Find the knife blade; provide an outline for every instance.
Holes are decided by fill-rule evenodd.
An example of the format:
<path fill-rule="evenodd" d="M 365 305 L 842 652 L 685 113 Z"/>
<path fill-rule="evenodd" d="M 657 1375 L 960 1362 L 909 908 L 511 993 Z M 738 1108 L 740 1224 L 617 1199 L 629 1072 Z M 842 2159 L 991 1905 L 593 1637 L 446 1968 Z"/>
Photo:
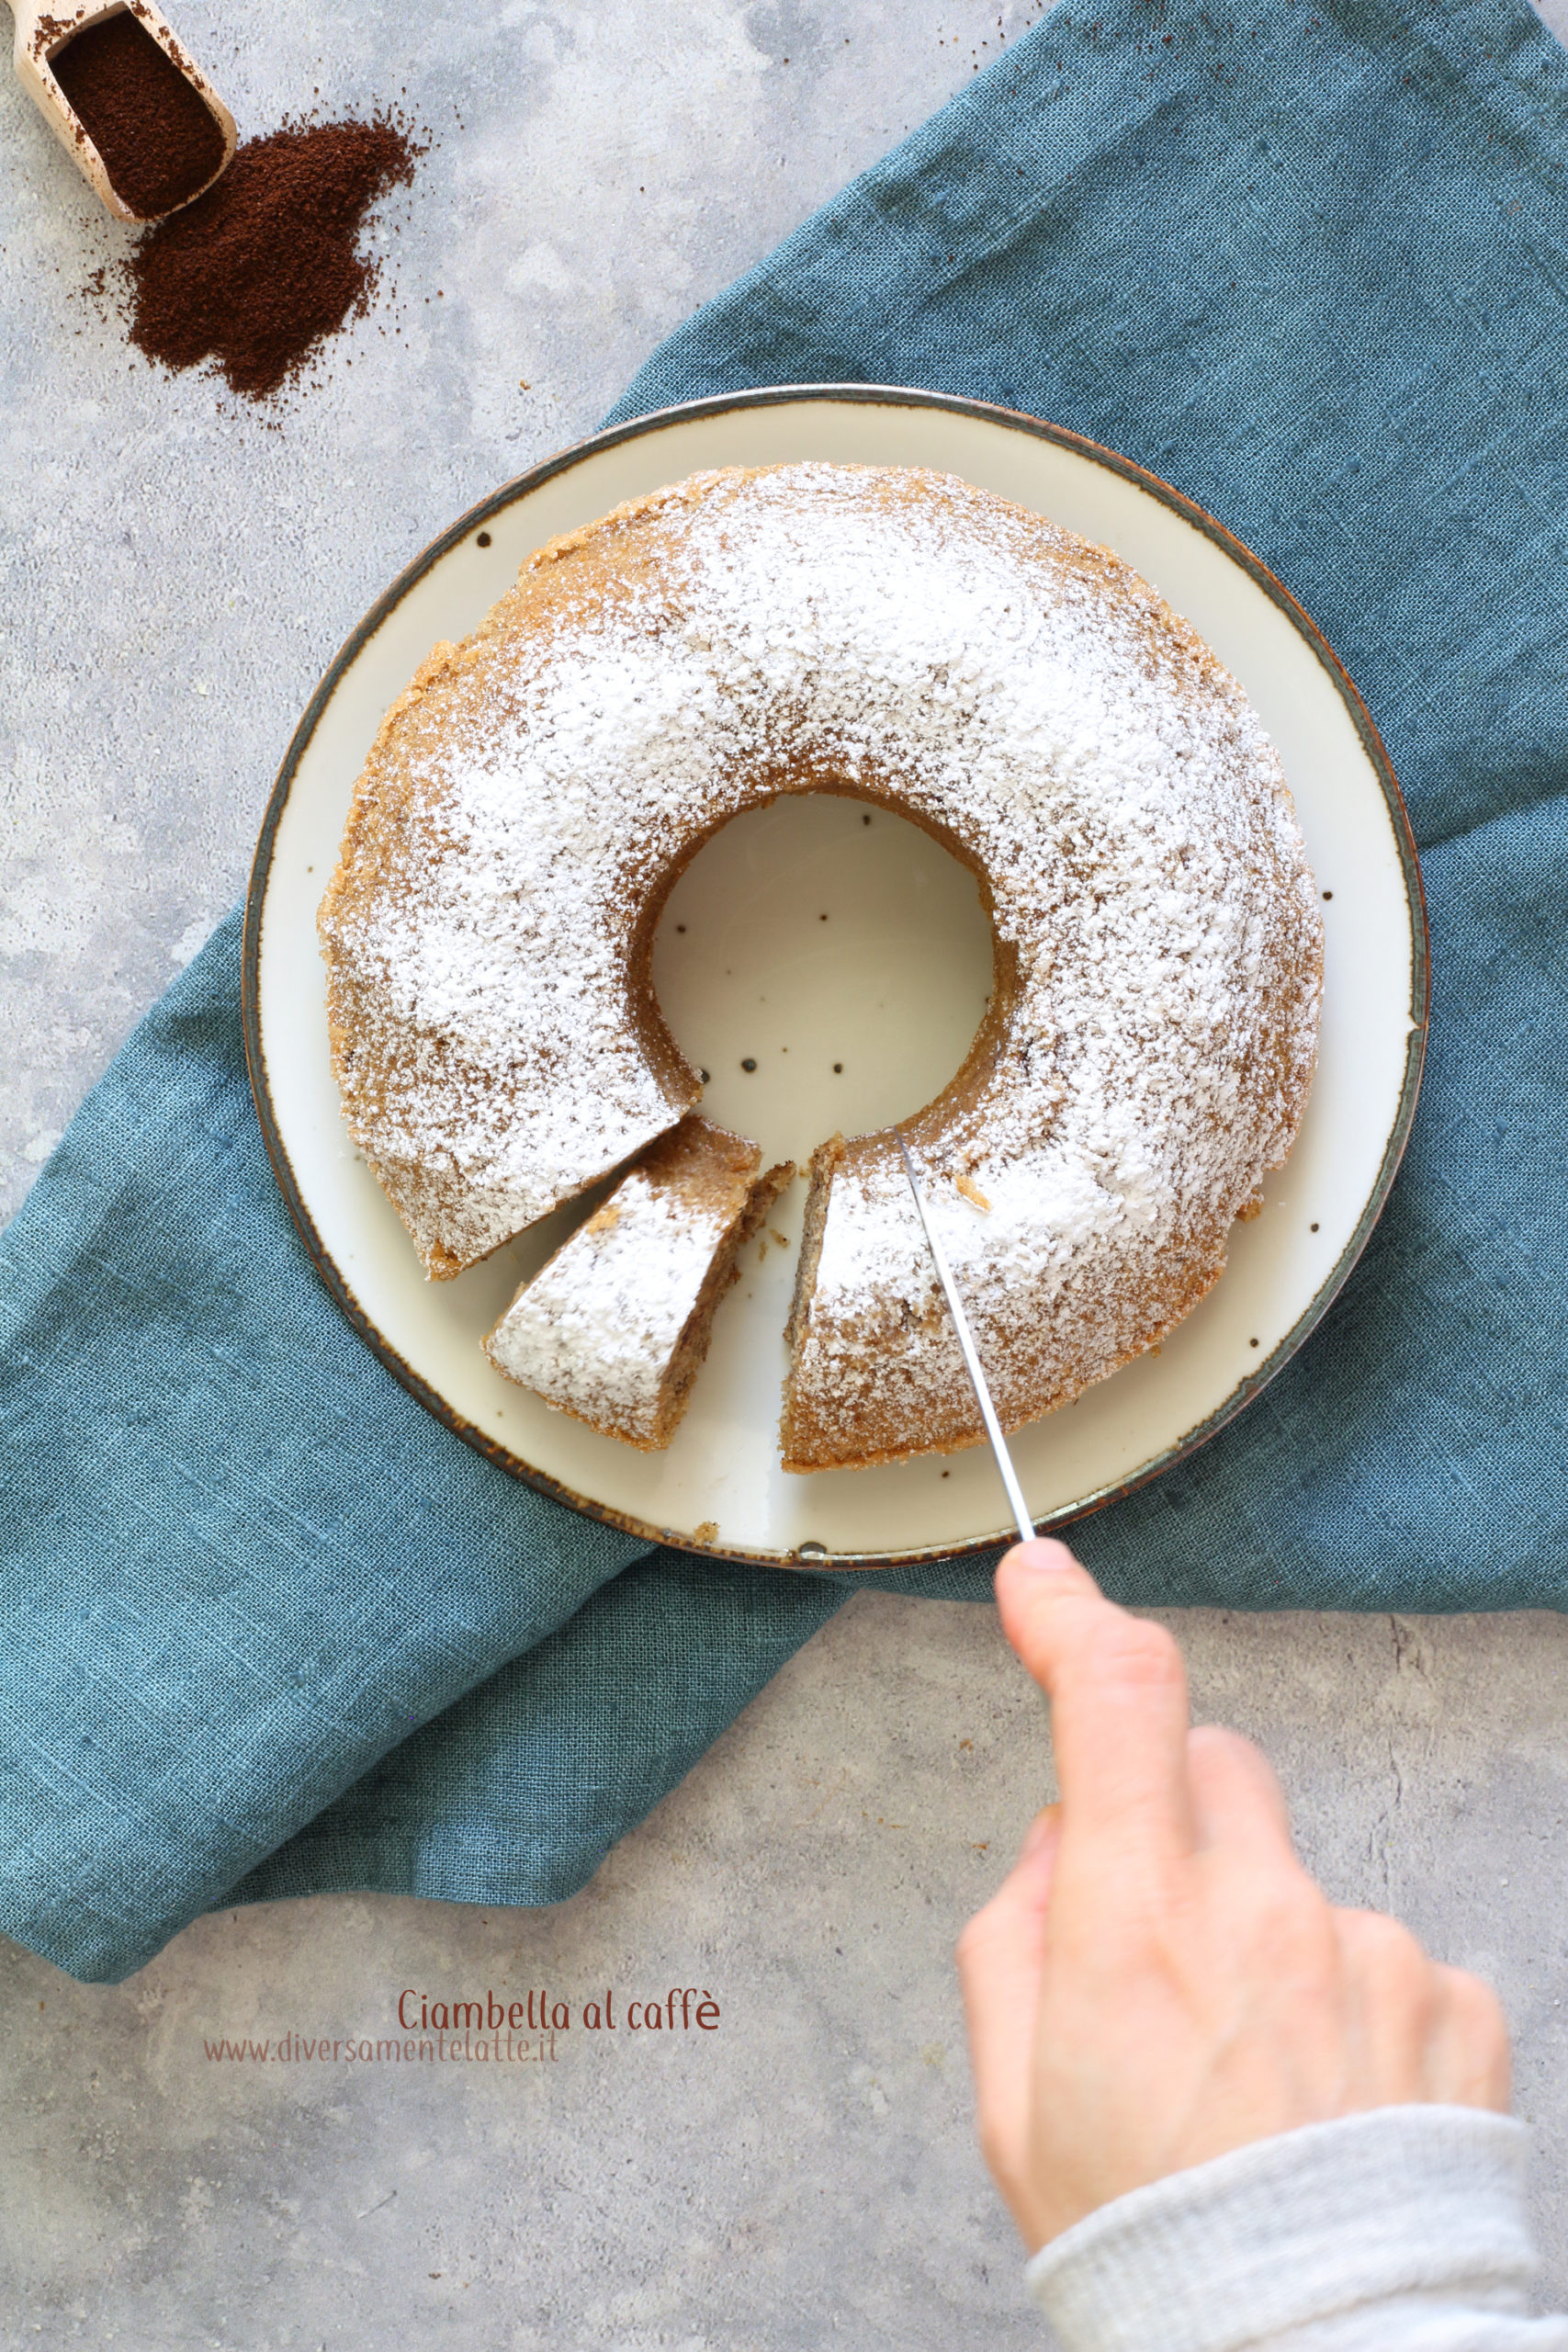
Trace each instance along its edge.
<path fill-rule="evenodd" d="M 919 1216 L 955 1331 L 967 1373 L 1021 1540 L 1031 1541 L 1036 1532 L 991 1398 L 964 1306 L 942 1246 L 930 1221 L 913 1162 L 901 1132 L 896 1137 Z"/>

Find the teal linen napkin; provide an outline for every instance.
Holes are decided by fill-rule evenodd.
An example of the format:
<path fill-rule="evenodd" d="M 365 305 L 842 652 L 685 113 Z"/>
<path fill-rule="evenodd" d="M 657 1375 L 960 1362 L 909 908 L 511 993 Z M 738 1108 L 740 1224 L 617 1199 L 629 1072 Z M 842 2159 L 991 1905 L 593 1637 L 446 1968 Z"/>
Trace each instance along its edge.
<path fill-rule="evenodd" d="M 1314 614 L 1361 686 L 1400 772 L 1425 854 L 1437 986 L 1426 1091 L 1404 1171 L 1362 1265 L 1322 1330 L 1246 1415 L 1185 1465 L 1080 1528 L 1078 1547 L 1114 1593 L 1141 1603 L 1439 1609 L 1562 1604 L 1568 1593 L 1562 1429 L 1568 1398 L 1568 1261 L 1564 1254 L 1568 814 L 1568 59 L 1519 0 L 1394 8 L 1360 1 L 1153 13 L 1123 0 L 1093 20 L 1063 7 L 652 356 L 615 415 L 763 381 L 898 381 L 989 398 L 1079 429 L 1161 471 L 1240 532 Z M 338 1317 L 297 1243 L 262 1153 L 243 1074 L 232 919 L 141 1026 L 79 1114 L 0 1246 L 0 1926 L 82 1977 L 120 1977 L 205 1907 L 353 1885 L 504 1905 L 570 1894 L 845 1596 L 849 1580 L 734 1570 L 637 1544 L 520 1487 L 426 1417 Z M 908 1592 L 985 1598 L 987 1562 L 869 1579 Z"/>

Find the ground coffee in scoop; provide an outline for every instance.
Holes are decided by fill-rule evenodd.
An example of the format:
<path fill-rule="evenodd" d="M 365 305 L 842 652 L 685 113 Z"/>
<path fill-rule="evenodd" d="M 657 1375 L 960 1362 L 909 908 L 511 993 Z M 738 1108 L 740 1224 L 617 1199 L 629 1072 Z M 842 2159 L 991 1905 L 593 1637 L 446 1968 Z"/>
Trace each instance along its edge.
<path fill-rule="evenodd" d="M 127 11 L 100 20 L 78 33 L 49 60 L 50 70 L 102 161 L 114 191 L 138 218 L 153 218 L 185 203 L 210 180 L 222 164 L 224 132 L 204 100 L 141 22 Z"/>

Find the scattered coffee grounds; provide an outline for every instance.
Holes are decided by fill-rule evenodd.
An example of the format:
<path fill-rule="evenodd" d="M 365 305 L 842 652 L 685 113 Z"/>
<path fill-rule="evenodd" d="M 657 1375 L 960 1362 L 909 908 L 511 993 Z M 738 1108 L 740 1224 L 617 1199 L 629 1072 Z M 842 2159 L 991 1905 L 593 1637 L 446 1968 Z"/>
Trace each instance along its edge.
<path fill-rule="evenodd" d="M 138 17 L 126 11 L 98 21 L 76 35 L 50 60 L 50 69 L 103 163 L 112 187 L 134 215 L 150 220 L 185 203 L 211 179 L 223 162 L 223 130 L 204 100 Z"/>
<path fill-rule="evenodd" d="M 409 184 L 420 148 L 403 126 L 384 115 L 370 120 L 293 125 L 241 144 L 227 170 L 204 198 L 144 233 L 128 265 L 131 309 L 130 340 L 150 357 L 177 370 L 214 359 L 232 390 L 257 401 L 270 398 L 300 368 L 324 338 L 367 310 L 377 265 L 358 254 L 358 233 L 369 204 L 393 186 Z"/>

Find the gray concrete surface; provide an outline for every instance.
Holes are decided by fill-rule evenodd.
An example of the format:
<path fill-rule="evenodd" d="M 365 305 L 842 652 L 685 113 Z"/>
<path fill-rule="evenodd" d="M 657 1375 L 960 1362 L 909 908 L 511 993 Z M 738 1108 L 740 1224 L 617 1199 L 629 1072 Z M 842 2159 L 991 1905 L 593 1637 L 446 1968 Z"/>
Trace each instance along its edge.
<path fill-rule="evenodd" d="M 615 2352 L 1037 2345 L 1010 2232 L 975 2158 L 950 1947 L 1046 1788 L 1043 1722 L 988 1612 L 865 1595 L 806 1650 L 583 1894 L 550 1914 L 504 1914 L 346 1896 L 209 1918 L 122 1988 L 80 1988 L 16 1947 L 0 1947 L 0 2345 L 175 2347 L 613 2347 Z M 372 594 L 452 512 L 593 423 L 659 336 L 932 107 L 1035 13 L 1005 0 L 671 0 L 495 6 L 436 18 L 362 0 L 288 9 L 182 0 L 177 20 L 252 131 L 303 104 L 361 107 L 398 93 L 437 136 L 417 190 L 384 214 L 396 282 L 281 423 L 239 410 L 206 379 L 151 374 L 83 285 L 121 245 L 7 81 L 0 89 L 6 596 L 0 803 L 0 1210 L 15 1206 L 85 1088 L 242 885 L 256 819 L 294 718 L 323 663 Z M 1563 1829 L 1568 1800 L 1568 1626 L 1551 1617 L 1429 1621 L 1182 1618 L 1200 1708 L 1256 1735 L 1285 1776 L 1308 1857 L 1337 1897 L 1397 1908 L 1438 1951 L 1495 1978 L 1517 2033 L 1520 2107 L 1539 2126 L 1539 2209 L 1551 2296 L 1568 2298 Z M 398 1995 L 515 1999 L 533 1984 L 572 2008 L 553 2058 L 496 2067 L 208 2058 L 209 2042 L 391 2039 Z M 607 1985 L 625 2007 L 675 1983 L 710 1991 L 721 2012 L 711 2033 L 588 2032 L 581 2006 Z"/>

